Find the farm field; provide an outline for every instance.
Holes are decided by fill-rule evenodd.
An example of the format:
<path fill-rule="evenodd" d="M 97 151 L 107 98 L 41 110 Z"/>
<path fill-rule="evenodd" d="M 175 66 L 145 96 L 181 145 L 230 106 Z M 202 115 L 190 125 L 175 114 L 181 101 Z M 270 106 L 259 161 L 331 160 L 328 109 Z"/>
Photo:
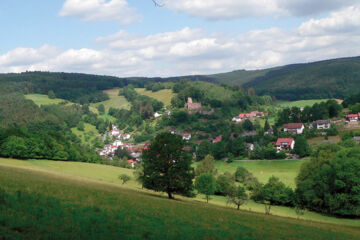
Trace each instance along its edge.
<path fill-rule="evenodd" d="M 40 106 L 45 105 L 58 104 L 65 101 L 64 99 L 57 99 L 59 98 L 54 99 L 50 99 L 47 95 L 39 94 L 26 94 L 28 95 L 24 95 L 26 99 L 32 100 L 36 105 Z"/>
<path fill-rule="evenodd" d="M 141 187 L 133 178 L 133 170 L 110 166 L 97 164 L 74 162 L 53 161 L 45 160 L 28 160 L 26 161 L 0 158 L 0 168 L 3 167 L 19 168 L 25 171 L 29 170 L 49 174 L 54 177 L 60 177 L 73 180 L 91 183 L 99 183 L 119 187 L 152 194 L 165 197 L 165 194 L 157 193 L 143 189 Z M 360 220 L 342 219 L 334 218 L 311 212 L 305 212 L 307 213 L 300 218 L 307 220 L 360 227 Z M 294 210 L 290 208 L 277 206 L 273 206 L 271 212 L 273 215 L 293 218 L 298 218 Z M 241 209 L 262 214 L 264 213 L 264 206 L 249 200 Z M 225 197 L 217 196 L 212 196 L 210 201 L 211 205 L 216 205 L 229 208 Z M 121 180 L 118 179 L 118 176 L 125 173 L 132 178 L 129 182 L 124 185 L 121 184 Z M 190 200 L 195 202 L 205 202 L 203 195 L 199 195 L 195 199 Z M 220 172 L 228 170 L 229 166 L 224 166 L 218 165 Z M 245 164 L 244 167 L 249 167 L 249 169 L 260 169 L 260 167 L 255 167 L 250 164 Z M 189 200 L 189 199 L 176 196 L 177 199 Z M 231 168 L 236 170 L 237 163 Z M 269 167 L 264 164 L 264 171 Z M 282 180 L 287 179 L 282 176 Z M 267 175 L 271 176 L 270 171 Z M 268 180 L 264 177 L 264 181 Z M 257 177 L 258 175 L 254 172 Z"/>
<path fill-rule="evenodd" d="M 328 100 L 330 99 L 311 99 L 313 100 L 308 100 L 290 101 L 278 101 L 278 105 L 285 108 L 288 107 L 299 107 L 299 108 L 308 106 L 312 106 L 316 103 L 320 103 Z"/>
<path fill-rule="evenodd" d="M 155 92 L 149 91 L 144 88 L 135 88 L 136 92 L 142 95 L 144 95 L 155 99 L 161 102 L 163 102 L 164 106 L 170 106 L 171 104 L 171 100 L 175 95 L 171 89 L 163 89 L 159 91 Z"/>
<path fill-rule="evenodd" d="M 52 237 L 63 234 L 68 231 L 80 238 L 97 239 L 103 235 L 118 239 L 144 239 L 243 239 L 358 239 L 360 232 L 359 228 L 306 221 L 261 214 L 245 211 L 237 211 L 233 209 L 199 202 L 178 196 L 176 201 L 166 199 L 161 195 L 146 191 L 137 191 L 125 188 L 119 184 L 101 182 L 84 178 L 80 178 L 75 175 L 57 174 L 36 169 L 4 166 L 1 158 L 0 163 L 0 185 L 7 193 L 23 202 L 13 202 L 13 205 L 3 205 L 10 214 L 18 209 L 22 210 L 19 215 L 9 214 L 4 216 L 12 220 L 17 219 L 22 221 L 4 221 L 0 234 L 16 234 L 17 238 L 21 238 L 19 234 L 29 234 L 24 238 L 37 238 L 41 234 L 48 234 L 44 229 L 51 229 L 50 233 Z M 44 203 L 41 213 L 34 211 L 39 203 Z M 48 219 L 51 213 L 66 217 L 57 217 L 53 219 Z M 26 193 L 15 195 L 14 191 L 22 191 Z M 57 202 L 45 198 L 55 198 L 61 200 Z M 18 204 L 14 210 L 10 207 Z M 35 219 L 32 214 L 38 214 Z M 34 197 L 27 197 L 27 193 Z M 24 222 L 28 224 L 20 224 Z"/>
<path fill-rule="evenodd" d="M 101 102 L 89 105 L 96 108 L 98 105 L 102 104 L 105 106 L 105 110 L 107 111 L 111 108 L 124 109 L 130 109 L 130 103 L 126 100 L 124 96 L 118 96 L 119 91 L 120 89 L 118 88 L 114 88 L 116 89 L 105 90 L 104 93 L 106 93 L 109 97 L 111 99 Z"/>

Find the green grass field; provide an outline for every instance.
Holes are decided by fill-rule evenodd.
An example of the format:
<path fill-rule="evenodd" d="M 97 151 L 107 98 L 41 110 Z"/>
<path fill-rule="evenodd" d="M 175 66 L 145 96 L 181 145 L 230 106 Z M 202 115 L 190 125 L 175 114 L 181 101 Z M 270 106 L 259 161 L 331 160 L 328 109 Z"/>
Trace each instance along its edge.
<path fill-rule="evenodd" d="M 295 179 L 299 172 L 301 166 L 305 160 L 272 160 L 274 161 L 266 160 L 262 160 L 258 161 L 235 161 L 231 163 L 227 163 L 222 161 L 216 161 L 216 167 L 219 172 L 223 172 L 227 171 L 233 174 L 239 166 L 243 167 L 254 174 L 254 176 L 258 178 L 261 183 L 266 183 L 271 176 L 275 176 L 279 178 L 283 182 L 287 185 L 293 188 L 295 187 Z"/>
<path fill-rule="evenodd" d="M 221 100 L 230 100 L 235 92 L 229 89 L 227 89 L 219 85 L 211 83 L 205 82 L 198 81 L 194 82 L 190 82 L 190 85 L 195 87 L 204 91 L 209 98 Z"/>
<path fill-rule="evenodd" d="M 24 170 L 29 170 L 49 174 L 54 177 L 61 177 L 66 179 L 92 183 L 100 183 L 113 186 L 119 186 L 137 191 L 154 194 L 153 192 L 142 189 L 140 185 L 133 179 L 123 186 L 117 176 L 125 173 L 133 178 L 133 170 L 104 165 L 84 163 L 41 160 L 28 160 L 26 161 L 0 158 L 0 167 L 14 167 Z M 259 177 L 260 181 L 267 182 L 267 176 L 271 176 L 274 170 L 273 175 L 280 177 L 282 181 L 286 182 L 287 177 L 284 172 L 288 169 L 289 175 L 295 176 L 294 172 L 298 170 L 295 165 L 286 162 L 283 167 L 279 161 L 277 165 L 271 166 L 270 161 L 268 164 L 259 162 L 235 162 L 229 165 L 218 162 L 217 165 L 219 172 L 228 171 L 235 171 L 236 167 L 240 164 L 250 170 L 253 170 L 255 176 Z M 311 212 L 307 212 L 301 218 L 306 220 L 360 227 L 360 220 L 354 220 L 334 218 Z M 295 211 L 290 208 L 277 206 L 273 206 L 271 211 L 273 215 L 293 218 L 297 218 Z M 249 201 L 240 209 L 260 213 L 264 213 L 264 205 Z M 212 196 L 211 204 L 223 207 L 229 207 L 226 203 L 226 198 L 219 196 Z M 188 201 L 205 202 L 203 195 L 198 195 L 195 199 L 179 198 Z M 289 179 L 287 183 L 294 182 Z M 160 196 L 166 196 L 163 194 L 157 194 Z"/>
<path fill-rule="evenodd" d="M 16 208 L 12 209 L 15 205 L 8 204 L 5 210 L 10 214 L 1 219 L 9 218 L 13 221 L 4 221 L 0 226 L 0 239 L 2 234 L 12 234 L 20 239 L 23 235 L 26 239 L 38 239 L 44 235 L 66 239 L 70 236 L 74 239 L 177 239 L 343 239 L 357 239 L 360 234 L 359 228 L 306 221 L 261 214 L 245 211 L 237 211 L 233 208 L 217 206 L 180 197 L 175 200 L 169 200 L 163 195 L 140 189 L 129 189 L 131 184 L 121 185 L 115 176 L 125 170 L 119 168 L 81 163 L 69 163 L 45 161 L 21 161 L 5 159 L 0 159 L 0 185 L 7 193 L 12 194 L 27 203 L 31 203 L 32 199 L 23 194 L 15 193 L 15 191 L 23 191 L 36 196 L 53 197 L 60 200 L 59 204 L 49 200 L 44 199 L 25 206 L 20 205 Z M 51 221 L 47 221 L 55 212 L 57 216 Z M 95 179 L 93 175 L 102 175 L 100 179 Z M 108 178 L 109 174 L 115 178 Z M 53 230 L 48 233 L 46 229 Z"/>
<path fill-rule="evenodd" d="M 171 89 L 165 89 L 155 92 L 149 91 L 144 88 L 135 88 L 136 92 L 142 95 L 144 95 L 155 99 L 161 102 L 163 102 L 164 106 L 170 106 L 171 104 L 171 100 L 175 95 Z"/>
<path fill-rule="evenodd" d="M 109 97 L 111 99 L 102 102 L 96 103 L 89 105 L 96 108 L 98 105 L 102 104 L 105 106 L 105 110 L 107 111 L 111 108 L 122 109 L 130 109 L 131 105 L 130 104 L 125 98 L 124 96 L 118 96 L 119 90 L 121 89 L 116 88 L 115 89 L 105 90 L 104 93 L 106 93 Z"/>
<path fill-rule="evenodd" d="M 99 133 L 95 126 L 92 125 L 87 123 L 84 123 L 84 131 L 81 131 L 76 128 L 76 127 L 71 129 L 71 130 L 75 135 L 81 139 L 83 145 L 84 144 L 88 144 L 92 142 L 99 134 Z"/>
<path fill-rule="evenodd" d="M 319 103 L 327 101 L 329 99 L 314 99 L 312 100 L 308 100 L 290 101 L 278 101 L 278 105 L 285 108 L 288 107 L 299 107 L 299 108 L 308 106 L 312 106 L 316 103 Z"/>
<path fill-rule="evenodd" d="M 39 106 L 44 105 L 59 104 L 59 103 L 64 101 L 66 100 L 55 98 L 57 99 L 50 99 L 47 95 L 39 94 L 29 94 L 25 95 L 25 98 L 33 101 L 33 102 Z"/>

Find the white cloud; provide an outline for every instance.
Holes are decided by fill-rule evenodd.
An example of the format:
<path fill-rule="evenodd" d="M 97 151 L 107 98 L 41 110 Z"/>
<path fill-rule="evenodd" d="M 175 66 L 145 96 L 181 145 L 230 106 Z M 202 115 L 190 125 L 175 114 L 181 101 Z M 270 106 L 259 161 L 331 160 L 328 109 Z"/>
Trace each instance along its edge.
<path fill-rule="evenodd" d="M 316 19 L 312 19 L 306 22 L 301 25 L 299 30 L 302 35 L 317 35 L 333 33 L 342 33 L 351 32 L 359 30 L 360 24 L 360 7 L 352 6 L 337 12 L 332 13 L 329 17 L 317 20 Z"/>
<path fill-rule="evenodd" d="M 176 31 L 143 36 L 122 31 L 109 36 L 98 38 L 95 42 L 99 49 L 69 49 L 61 51 L 57 48 L 46 45 L 38 49 L 28 48 L 18 48 L 0 55 L 0 72 L 18 72 L 28 70 L 37 70 L 79 72 L 114 75 L 119 76 L 167 76 L 197 74 L 205 74 L 229 71 L 237 69 L 255 69 L 264 68 L 299 62 L 306 62 L 341 57 L 360 55 L 360 33 L 358 26 L 360 25 L 359 8 L 351 7 L 334 13 L 325 18 L 305 22 L 298 27 L 290 31 L 276 28 L 252 31 L 235 36 L 229 36 L 222 34 L 208 33 L 200 29 L 186 28 Z"/>
<path fill-rule="evenodd" d="M 221 0 L 223 1 L 215 0 L 164 0 L 165 7 L 180 12 L 185 12 L 191 16 L 200 17 L 213 20 L 230 19 L 248 17 L 261 17 L 273 15 L 278 16 L 308 16 L 331 11 L 344 7 L 346 7 L 358 2 L 358 0 L 280 0 Z"/>
<path fill-rule="evenodd" d="M 135 9 L 129 7 L 126 0 L 109 0 L 111 1 L 103 0 L 67 0 L 64 4 L 62 9 L 59 14 L 61 16 L 70 16 L 77 17 L 85 21 L 101 21 L 114 20 L 123 25 L 126 25 L 139 22 L 142 20 L 142 17 L 137 13 Z"/>

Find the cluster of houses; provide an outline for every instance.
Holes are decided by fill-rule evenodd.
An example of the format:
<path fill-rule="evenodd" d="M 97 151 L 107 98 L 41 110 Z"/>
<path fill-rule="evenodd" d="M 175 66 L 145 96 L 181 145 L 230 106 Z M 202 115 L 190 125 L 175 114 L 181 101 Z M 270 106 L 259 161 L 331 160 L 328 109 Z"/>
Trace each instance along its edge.
<path fill-rule="evenodd" d="M 254 119 L 256 117 L 263 117 L 265 116 L 264 112 L 254 111 L 253 111 L 249 113 L 241 113 L 237 116 L 236 116 L 231 120 L 238 123 L 239 122 L 241 122 L 246 119 Z"/>

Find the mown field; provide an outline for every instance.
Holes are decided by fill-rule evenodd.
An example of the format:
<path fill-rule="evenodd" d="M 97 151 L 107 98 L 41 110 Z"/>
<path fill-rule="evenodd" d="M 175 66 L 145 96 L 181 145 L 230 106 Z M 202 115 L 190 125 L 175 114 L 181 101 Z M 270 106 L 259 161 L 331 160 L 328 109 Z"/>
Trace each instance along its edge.
<path fill-rule="evenodd" d="M 161 102 L 163 102 L 164 106 L 170 106 L 171 104 L 171 100 L 175 95 L 171 89 L 165 89 L 155 92 L 149 91 L 144 88 L 135 88 L 136 92 L 142 95 L 144 95 L 155 99 Z"/>
<path fill-rule="evenodd" d="M 106 93 L 109 97 L 110 99 L 105 101 L 96 103 L 90 105 L 96 108 L 98 105 L 102 104 L 105 106 L 105 110 L 107 111 L 111 108 L 124 109 L 130 109 L 130 103 L 126 100 L 124 96 L 118 96 L 119 91 L 120 89 L 118 88 L 114 88 L 116 89 L 105 90 L 104 93 Z"/>
<path fill-rule="evenodd" d="M 312 106 L 316 103 L 320 103 L 328 100 L 330 99 L 314 99 L 312 100 L 308 100 L 290 101 L 278 101 L 278 105 L 285 108 L 287 107 L 291 108 L 292 107 L 299 107 L 299 108 L 308 106 Z"/>
<path fill-rule="evenodd" d="M 0 224 L 0 239 L 42 239 L 46 238 L 59 239 L 250 239 L 357 239 L 360 234 L 359 228 L 319 223 L 260 214 L 202 203 L 179 197 L 175 200 L 169 200 L 161 195 L 146 191 L 136 191 L 124 188 L 119 184 L 102 182 L 67 174 L 47 172 L 29 168 L 25 169 L 0 165 L 0 188 L 6 192 L 0 192 Z"/>
<path fill-rule="evenodd" d="M 141 188 L 140 184 L 133 180 L 133 170 L 104 165 L 84 163 L 40 160 L 28 160 L 26 161 L 0 158 L 0 166 L 7 167 L 13 167 L 28 170 L 37 171 L 52 175 L 55 177 L 60 176 L 64 178 L 86 181 L 113 185 L 142 192 L 154 194 L 154 192 L 148 191 Z M 218 163 L 219 172 L 228 171 L 234 171 L 239 164 L 250 170 L 254 170 L 254 175 L 259 177 L 260 181 L 267 182 L 267 177 L 272 175 L 279 176 L 284 183 L 287 178 L 284 173 L 288 168 L 289 175 L 293 175 L 297 170 L 295 165 L 285 163 L 282 171 L 280 164 L 269 168 L 269 164 L 260 162 L 235 162 L 229 165 Z M 326 216 L 311 212 L 306 212 L 301 218 L 306 220 L 360 227 L 360 220 L 342 219 Z M 271 210 L 272 215 L 294 218 L 298 217 L 292 208 L 273 206 Z M 249 200 L 241 209 L 262 214 L 264 213 L 264 206 Z M 211 196 L 210 204 L 234 209 L 236 206 L 228 206 L 226 198 L 219 196 Z M 128 174 L 132 179 L 124 185 L 117 177 L 122 174 Z M 194 199 L 190 201 L 201 202 L 205 202 L 204 195 L 199 195 Z M 165 197 L 164 193 L 157 195 Z M 294 182 L 290 180 L 287 182 Z M 190 200 L 185 198 L 185 200 Z"/>
<path fill-rule="evenodd" d="M 36 104 L 39 106 L 45 105 L 58 104 L 61 102 L 63 102 L 66 100 L 55 98 L 57 99 L 50 99 L 47 95 L 39 94 L 29 94 L 25 95 L 25 98 L 31 100 Z"/>

